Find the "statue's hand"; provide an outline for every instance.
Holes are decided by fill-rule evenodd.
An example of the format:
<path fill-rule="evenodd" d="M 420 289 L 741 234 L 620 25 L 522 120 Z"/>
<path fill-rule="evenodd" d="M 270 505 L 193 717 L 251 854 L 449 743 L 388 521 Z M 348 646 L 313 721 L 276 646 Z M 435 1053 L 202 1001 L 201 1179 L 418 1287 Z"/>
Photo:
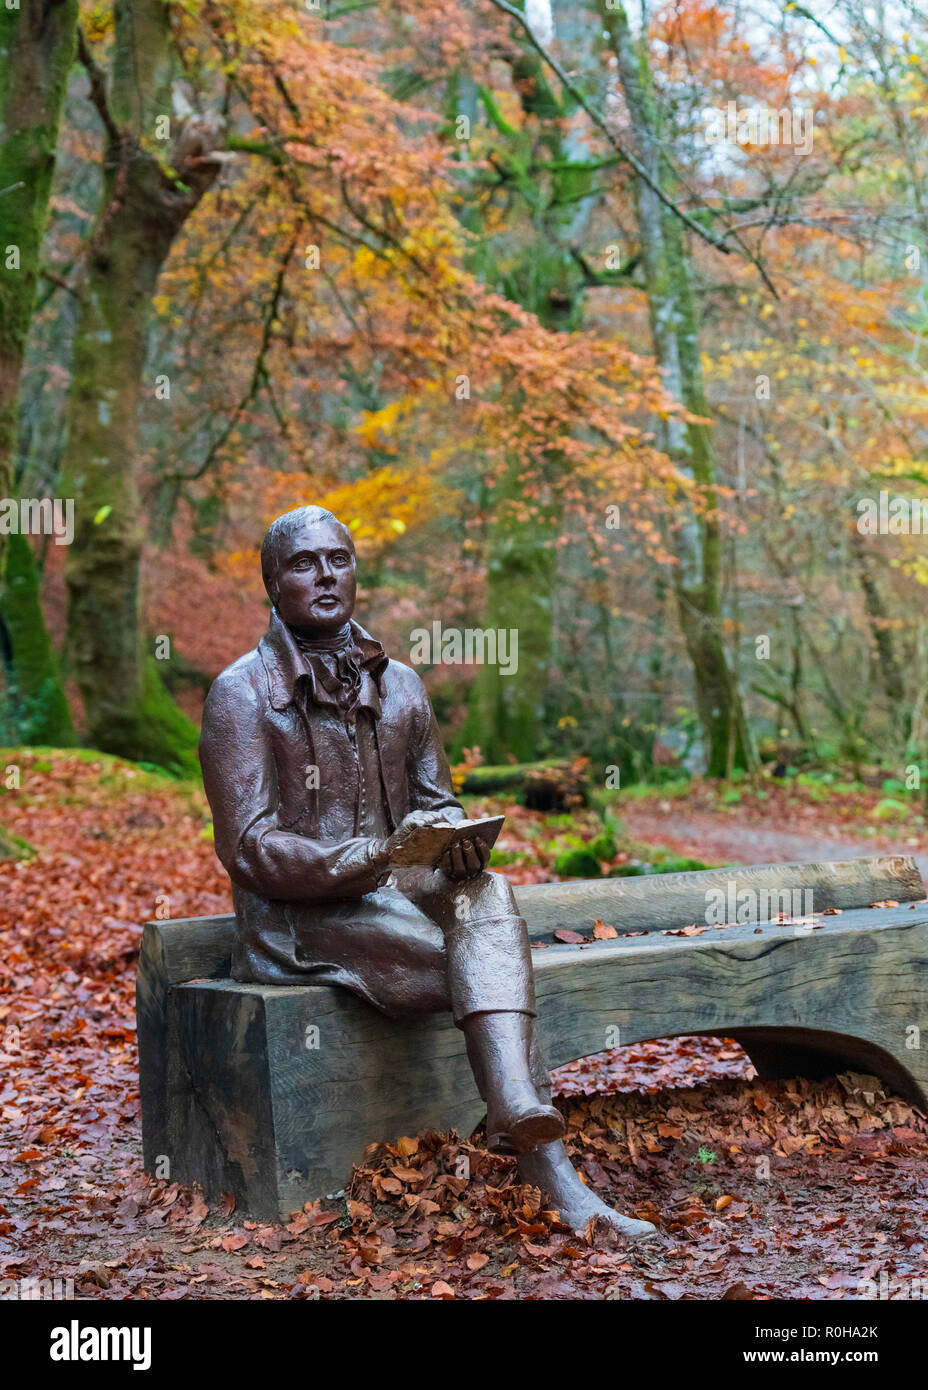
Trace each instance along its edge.
<path fill-rule="evenodd" d="M 490 857 L 490 850 L 484 841 L 477 836 L 452 845 L 443 855 L 440 862 L 442 870 L 448 878 L 459 881 L 475 877 L 485 869 Z"/>
<path fill-rule="evenodd" d="M 444 812 L 418 810 L 409 814 L 389 837 L 379 845 L 380 853 L 392 867 L 423 865 L 434 865 L 434 833 L 429 834 L 429 827 L 436 823 L 442 823 L 447 819 Z"/>

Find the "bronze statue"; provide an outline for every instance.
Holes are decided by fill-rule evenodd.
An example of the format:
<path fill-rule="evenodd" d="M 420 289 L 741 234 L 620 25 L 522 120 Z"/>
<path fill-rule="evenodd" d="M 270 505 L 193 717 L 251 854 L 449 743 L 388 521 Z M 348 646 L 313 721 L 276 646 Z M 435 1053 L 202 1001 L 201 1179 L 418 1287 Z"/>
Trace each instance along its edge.
<path fill-rule="evenodd" d="M 527 929 L 506 879 L 485 869 L 490 851 L 482 838 L 465 835 L 435 862 L 435 827 L 463 820 L 427 691 L 413 669 L 387 658 L 381 645 L 354 621 L 356 562 L 351 533 L 331 512 L 306 506 L 275 519 L 262 546 L 262 576 L 273 607 L 269 627 L 258 646 L 218 676 L 206 700 L 200 749 L 206 792 L 213 812 L 217 853 L 232 879 L 237 928 L 232 974 L 236 980 L 284 985 L 322 983 L 345 986 L 392 1017 L 451 1010 L 487 1109 L 487 1147 L 517 1155 L 521 1177 L 540 1187 L 572 1228 L 600 1216 L 627 1238 L 651 1236 L 655 1227 L 613 1212 L 582 1184 L 562 1144 L 563 1118 L 551 1103 L 550 1080 L 534 1037 L 535 993 Z"/>

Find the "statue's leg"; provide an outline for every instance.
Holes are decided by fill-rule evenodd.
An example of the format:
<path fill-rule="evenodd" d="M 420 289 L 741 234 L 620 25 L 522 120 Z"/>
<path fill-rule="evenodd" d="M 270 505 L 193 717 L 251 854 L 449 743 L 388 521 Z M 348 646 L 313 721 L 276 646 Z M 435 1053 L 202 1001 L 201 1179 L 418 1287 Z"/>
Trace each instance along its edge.
<path fill-rule="evenodd" d="M 453 888 L 453 893 L 430 903 L 444 932 L 453 1013 L 466 1038 L 469 1058 L 487 1108 L 487 1144 L 498 1151 L 517 1150 L 520 1177 L 541 1189 L 564 1222 L 580 1232 L 592 1218 L 600 1220 L 627 1239 L 637 1241 L 657 1236 L 656 1227 L 614 1211 L 584 1184 L 570 1160 L 562 1140 L 563 1120 L 552 1104 L 550 1076 L 535 1031 L 534 979 L 527 927 L 518 911 L 509 883 L 500 875 L 486 873 Z M 558 1132 L 546 1134 L 527 1125 L 524 1135 L 513 1136 L 513 1115 L 521 1104 L 538 1115 L 558 1115 Z"/>
<path fill-rule="evenodd" d="M 554 1209 L 558 1209 L 562 1221 L 578 1231 L 583 1230 L 591 1218 L 602 1221 L 627 1239 L 636 1241 L 649 1239 L 657 1235 L 657 1229 L 650 1223 L 625 1216 L 611 1208 L 586 1186 L 573 1166 L 563 1142 L 557 1141 L 541 1145 L 519 1156 L 518 1163 L 520 1177 L 543 1191 Z M 551 1102 L 551 1081 L 540 1047 L 535 1037 L 532 1049 L 532 1068 L 538 1098 Z"/>
<path fill-rule="evenodd" d="M 464 882 L 453 882 L 438 872 L 422 884 L 416 900 L 437 921 L 444 934 L 448 985 L 454 1020 L 465 1036 L 468 1055 L 481 1094 L 487 1103 L 487 1145 L 492 1151 L 516 1153 L 560 1138 L 564 1131 L 563 1119 L 548 1097 L 541 1101 L 536 1092 L 530 1063 L 535 1010 L 534 981 L 526 924 L 518 912 L 508 883 L 501 876 L 486 873 Z"/>

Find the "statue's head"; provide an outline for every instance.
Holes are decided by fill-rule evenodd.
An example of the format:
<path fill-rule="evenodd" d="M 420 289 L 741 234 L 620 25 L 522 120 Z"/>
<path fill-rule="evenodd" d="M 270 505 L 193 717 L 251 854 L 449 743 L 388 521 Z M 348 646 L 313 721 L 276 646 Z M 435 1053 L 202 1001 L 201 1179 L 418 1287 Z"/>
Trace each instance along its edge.
<path fill-rule="evenodd" d="M 272 522 L 264 538 L 261 555 L 263 581 L 270 598 L 284 623 L 310 636 L 323 636 L 337 632 L 353 614 L 356 596 L 356 555 L 350 531 L 330 512 L 317 506 L 305 506 L 281 515 Z"/>

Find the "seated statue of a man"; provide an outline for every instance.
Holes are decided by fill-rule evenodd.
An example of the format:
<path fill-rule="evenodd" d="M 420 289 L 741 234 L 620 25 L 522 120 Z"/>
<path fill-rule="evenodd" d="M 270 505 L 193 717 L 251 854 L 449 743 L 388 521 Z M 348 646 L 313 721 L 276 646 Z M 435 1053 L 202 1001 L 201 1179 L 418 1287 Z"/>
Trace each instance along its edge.
<path fill-rule="evenodd" d="M 216 678 L 205 705 L 200 751 L 206 789 L 214 820 L 216 850 L 233 883 L 237 928 L 232 972 L 235 980 L 285 985 L 313 983 L 343 986 L 394 1018 L 449 1009 L 462 1032 L 478 1089 L 487 1106 L 487 1145 L 495 1151 L 517 1154 L 521 1178 L 539 1187 L 575 1230 L 597 1216 L 631 1239 L 650 1236 L 655 1228 L 614 1212 L 583 1185 L 562 1144 L 563 1118 L 551 1102 L 550 1081 L 535 1039 L 534 979 L 527 931 L 506 878 L 486 870 L 490 850 L 476 837 L 453 844 L 432 867 L 417 852 L 417 841 L 435 840 L 434 825 L 466 818 L 455 796 L 436 721 L 424 686 L 414 670 L 386 656 L 383 647 L 352 619 L 356 595 L 356 559 L 351 534 L 330 512 L 304 506 L 274 520 L 262 544 L 262 573 L 272 605 L 269 628 L 259 645 Z"/>

